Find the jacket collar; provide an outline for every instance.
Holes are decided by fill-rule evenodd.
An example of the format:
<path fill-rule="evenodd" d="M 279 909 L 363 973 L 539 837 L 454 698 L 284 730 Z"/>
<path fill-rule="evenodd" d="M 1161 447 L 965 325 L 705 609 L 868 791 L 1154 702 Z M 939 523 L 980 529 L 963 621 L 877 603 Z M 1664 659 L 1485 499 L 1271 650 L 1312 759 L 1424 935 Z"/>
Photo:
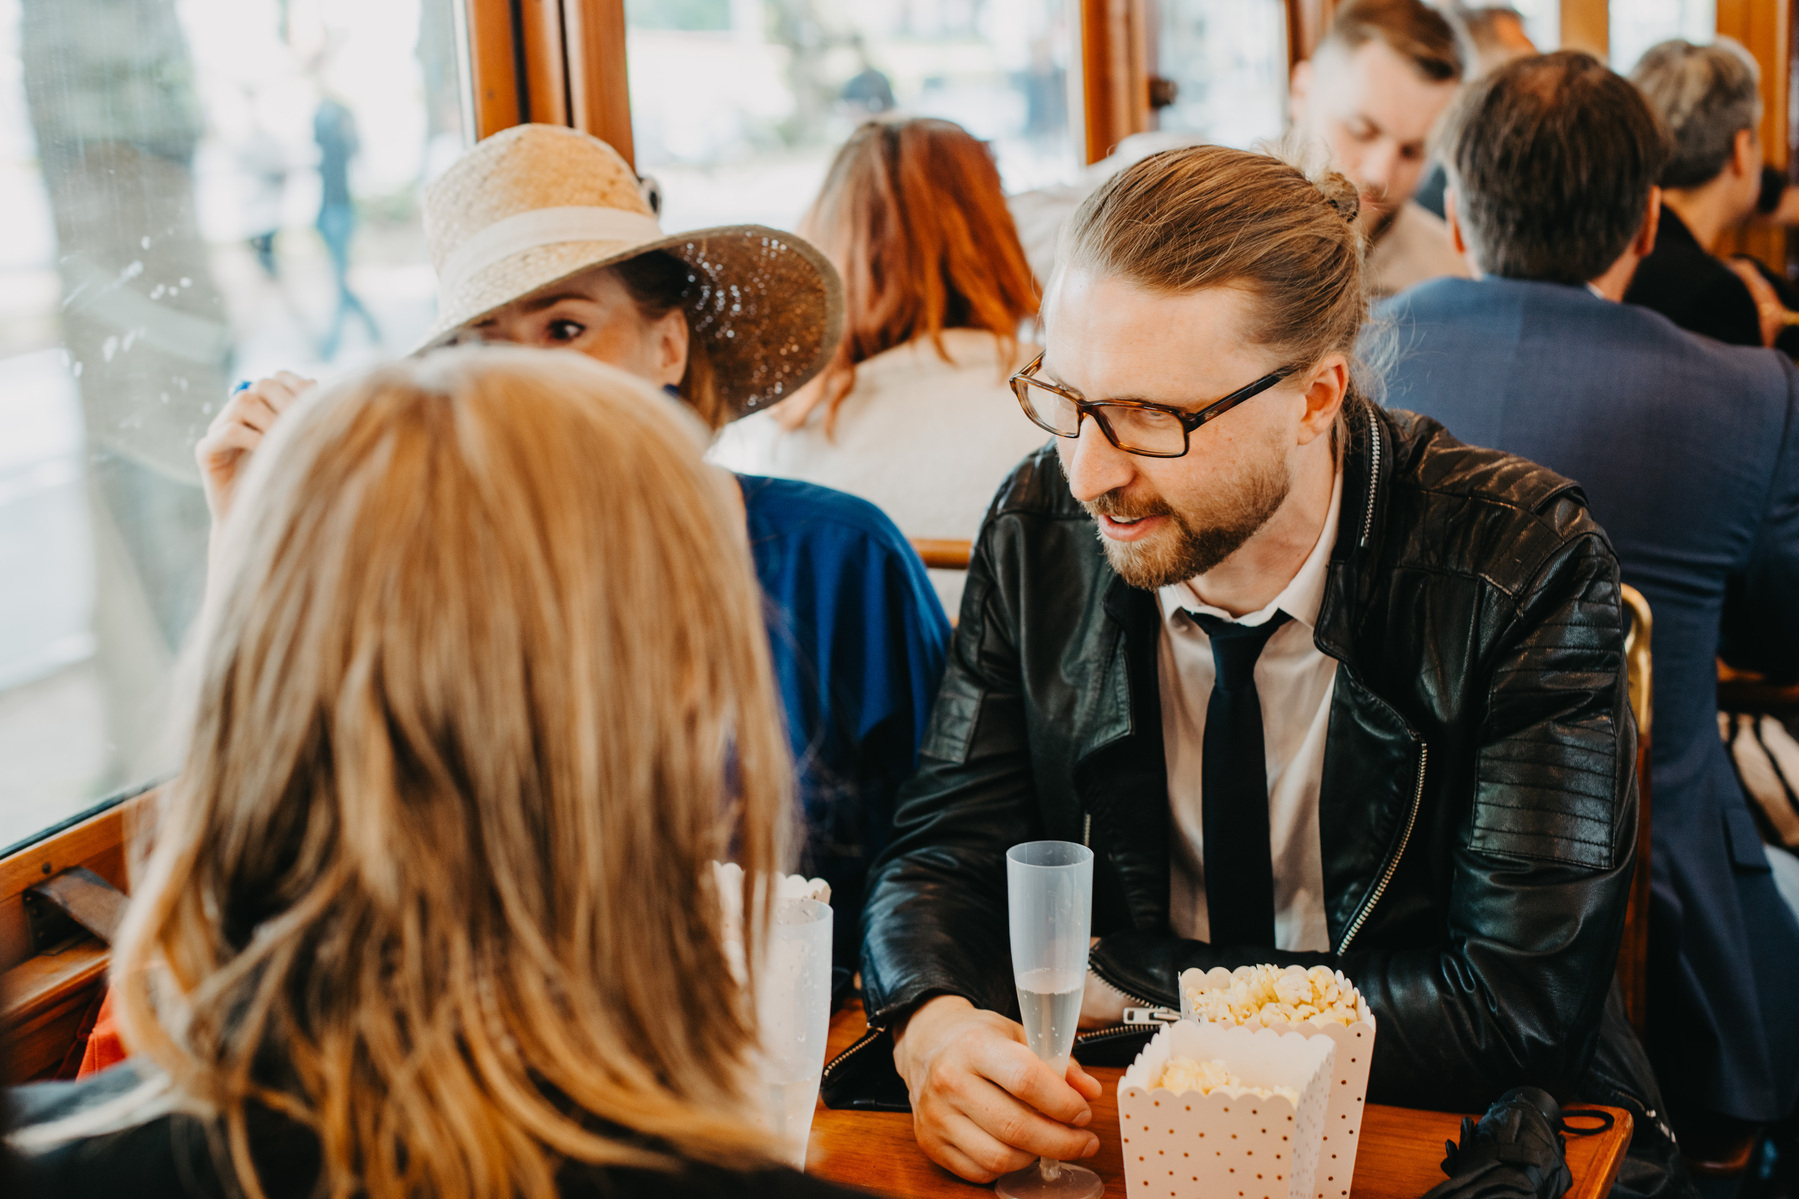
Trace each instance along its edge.
<path fill-rule="evenodd" d="M 1314 633 L 1315 642 L 1325 653 L 1352 666 L 1354 613 L 1364 607 L 1374 583 L 1373 574 L 1364 564 L 1378 560 L 1390 497 L 1397 438 L 1392 423 L 1378 406 L 1355 393 L 1344 404 L 1348 442 L 1343 459 L 1343 499 L 1336 544 L 1331 554 L 1327 584 Z"/>

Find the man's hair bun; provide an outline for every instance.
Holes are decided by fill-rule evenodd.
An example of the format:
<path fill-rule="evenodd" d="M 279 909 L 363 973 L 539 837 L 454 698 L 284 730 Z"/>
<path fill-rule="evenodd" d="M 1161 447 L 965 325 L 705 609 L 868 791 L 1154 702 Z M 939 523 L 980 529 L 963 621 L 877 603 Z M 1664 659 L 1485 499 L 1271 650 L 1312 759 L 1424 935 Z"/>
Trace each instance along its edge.
<path fill-rule="evenodd" d="M 1353 225 L 1359 215 L 1360 197 L 1357 188 L 1348 178 L 1331 166 L 1327 152 L 1323 145 L 1292 130 L 1279 140 L 1258 144 L 1257 149 L 1279 160 L 1305 177 L 1344 221 Z"/>
<path fill-rule="evenodd" d="M 1358 191 L 1354 184 L 1339 172 L 1328 168 L 1308 176 L 1326 200 L 1346 222 L 1354 223 L 1359 215 L 1360 199 Z"/>

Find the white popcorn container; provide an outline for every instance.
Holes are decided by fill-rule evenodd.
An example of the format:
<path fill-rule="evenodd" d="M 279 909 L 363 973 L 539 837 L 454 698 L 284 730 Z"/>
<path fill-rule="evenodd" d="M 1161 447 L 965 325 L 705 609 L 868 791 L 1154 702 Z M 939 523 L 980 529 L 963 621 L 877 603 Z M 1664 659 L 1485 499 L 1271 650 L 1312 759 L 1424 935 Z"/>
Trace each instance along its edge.
<path fill-rule="evenodd" d="M 1371 1014 L 1346 1026 L 1335 1021 L 1304 1021 L 1271 1025 L 1266 1031 L 1313 1040 L 1328 1039 L 1336 1048 L 1312 1199 L 1349 1199 L 1366 1097 L 1376 1025 Z M 1198 983 L 1209 989 L 1228 988 L 1233 980 L 1232 972 L 1218 966 L 1209 971 L 1187 970 L 1178 979 L 1182 1019 L 1195 1019 L 1191 992 Z M 1353 985 L 1338 971 L 1334 975 L 1345 994 L 1353 992 Z"/>
<path fill-rule="evenodd" d="M 1118 1102 L 1128 1199 L 1307 1199 L 1312 1195 L 1331 1080 L 1334 1045 L 1326 1039 L 1284 1036 L 1271 1030 L 1181 1020 L 1160 1030 L 1119 1080 Z M 1290 1087 L 1300 1095 L 1297 1104 L 1284 1095 L 1263 1097 L 1237 1087 L 1217 1087 L 1208 1094 L 1152 1088 L 1170 1057 L 1220 1061 L 1249 1087 Z"/>

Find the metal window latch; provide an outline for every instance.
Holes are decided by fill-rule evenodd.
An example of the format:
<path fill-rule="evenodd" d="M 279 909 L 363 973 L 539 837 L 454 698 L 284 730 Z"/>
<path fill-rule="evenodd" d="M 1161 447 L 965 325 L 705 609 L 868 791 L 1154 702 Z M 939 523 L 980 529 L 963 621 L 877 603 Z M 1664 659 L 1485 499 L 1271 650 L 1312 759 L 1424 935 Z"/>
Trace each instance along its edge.
<path fill-rule="evenodd" d="M 22 898 L 26 912 L 33 953 L 44 952 L 84 930 L 110 946 L 123 918 L 127 902 L 127 896 L 91 870 L 79 866 L 66 869 L 24 891 Z"/>
<path fill-rule="evenodd" d="M 1159 1026 L 1170 1024 L 1180 1020 L 1180 1011 L 1165 1007 L 1126 1007 L 1123 1011 L 1123 1023 L 1130 1025 Z"/>

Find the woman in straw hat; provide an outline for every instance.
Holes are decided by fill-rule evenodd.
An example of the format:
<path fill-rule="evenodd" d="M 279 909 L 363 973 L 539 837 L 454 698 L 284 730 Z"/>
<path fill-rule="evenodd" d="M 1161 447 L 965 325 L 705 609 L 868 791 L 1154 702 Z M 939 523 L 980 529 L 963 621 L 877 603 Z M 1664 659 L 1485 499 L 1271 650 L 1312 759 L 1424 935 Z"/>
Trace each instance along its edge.
<path fill-rule="evenodd" d="M 424 222 L 438 281 L 440 315 L 423 348 L 475 340 L 572 349 L 626 370 L 682 398 L 712 429 L 789 395 L 830 362 L 843 326 L 841 287 L 836 272 L 815 248 L 790 234 L 750 224 L 663 235 L 631 169 L 606 143 L 568 128 L 527 124 L 491 136 L 466 153 L 426 192 Z M 884 845 L 895 790 L 909 774 L 943 667 L 949 627 L 917 556 L 892 522 L 869 502 L 799 481 L 738 476 L 752 555 L 767 604 L 769 632 L 809 833 L 805 866 L 832 884 L 839 965 L 853 969 L 859 943 L 863 878 L 870 858 Z M 226 509 L 242 457 L 309 382 L 286 372 L 237 394 L 197 448 L 216 523 Z"/>
<path fill-rule="evenodd" d="M 164 791 L 112 966 L 133 1060 L 83 1081 L 14 1090 L 15 1196 L 365 1195 L 373 1199 L 629 1199 L 633 1196 L 846 1196 L 850 1193 L 776 1165 L 754 1081 L 755 1009 L 730 969 L 720 901 L 732 897 L 753 912 L 784 849 L 790 769 L 750 562 L 730 499 L 673 407 L 632 376 L 570 355 L 465 349 L 381 369 L 296 404 L 244 480 L 237 516 L 218 539 L 211 593 L 185 664 L 183 767 Z M 744 896 L 721 896 L 710 862 L 730 848 L 744 868 Z M 767 911 L 743 929 L 753 963 Z"/>

